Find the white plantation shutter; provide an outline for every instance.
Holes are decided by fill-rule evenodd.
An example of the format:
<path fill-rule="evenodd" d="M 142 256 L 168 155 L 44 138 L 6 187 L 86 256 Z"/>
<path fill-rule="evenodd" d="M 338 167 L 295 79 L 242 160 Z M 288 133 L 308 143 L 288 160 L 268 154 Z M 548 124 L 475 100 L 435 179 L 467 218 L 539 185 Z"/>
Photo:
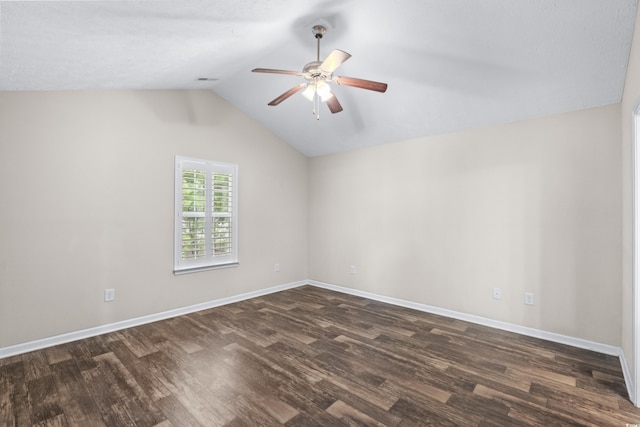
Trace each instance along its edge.
<path fill-rule="evenodd" d="M 228 164 L 176 156 L 176 163 L 175 261 L 174 272 L 179 273 L 238 265 L 237 254 L 237 165 Z"/>

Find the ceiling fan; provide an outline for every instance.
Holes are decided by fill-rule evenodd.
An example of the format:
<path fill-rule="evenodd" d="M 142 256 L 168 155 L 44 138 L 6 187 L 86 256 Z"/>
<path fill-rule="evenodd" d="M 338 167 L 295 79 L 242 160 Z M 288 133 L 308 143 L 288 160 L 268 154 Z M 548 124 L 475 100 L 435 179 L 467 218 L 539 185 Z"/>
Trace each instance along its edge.
<path fill-rule="evenodd" d="M 388 84 L 374 81 L 342 76 L 333 76 L 333 72 L 343 63 L 352 56 L 348 53 L 337 49 L 332 51 L 324 61 L 320 61 L 320 42 L 327 29 L 321 25 L 317 25 L 312 28 L 312 32 L 317 40 L 317 56 L 316 61 L 309 62 L 304 66 L 302 71 L 296 71 L 262 68 L 256 68 L 251 71 L 256 72 L 291 75 L 304 77 L 306 81 L 295 86 L 268 103 L 269 106 L 276 106 L 294 94 L 304 89 L 302 95 L 313 102 L 313 113 L 319 120 L 319 110 L 320 102 L 326 103 L 331 113 L 337 113 L 344 110 L 328 83 L 332 82 L 339 85 L 350 86 L 385 93 Z"/>

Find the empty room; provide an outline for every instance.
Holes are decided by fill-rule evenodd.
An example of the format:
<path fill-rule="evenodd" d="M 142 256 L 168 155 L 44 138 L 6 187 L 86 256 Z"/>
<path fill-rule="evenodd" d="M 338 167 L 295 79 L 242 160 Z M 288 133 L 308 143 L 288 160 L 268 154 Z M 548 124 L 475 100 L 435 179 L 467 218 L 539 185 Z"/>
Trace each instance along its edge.
<path fill-rule="evenodd" d="M 134 1 L 0 1 L 0 426 L 383 426 L 640 425 L 640 146 L 640 26 L 637 0 L 472 0 Z"/>

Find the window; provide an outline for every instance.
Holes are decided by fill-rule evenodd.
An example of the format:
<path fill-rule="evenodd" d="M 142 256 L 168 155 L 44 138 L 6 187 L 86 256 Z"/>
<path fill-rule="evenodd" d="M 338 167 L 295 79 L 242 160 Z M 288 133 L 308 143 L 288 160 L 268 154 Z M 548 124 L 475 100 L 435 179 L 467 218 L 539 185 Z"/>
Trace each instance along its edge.
<path fill-rule="evenodd" d="M 228 164 L 176 156 L 175 207 L 175 251 L 174 272 L 178 274 L 187 272 L 234 266 L 238 264 L 237 255 L 237 196 L 238 170 L 237 165 Z"/>

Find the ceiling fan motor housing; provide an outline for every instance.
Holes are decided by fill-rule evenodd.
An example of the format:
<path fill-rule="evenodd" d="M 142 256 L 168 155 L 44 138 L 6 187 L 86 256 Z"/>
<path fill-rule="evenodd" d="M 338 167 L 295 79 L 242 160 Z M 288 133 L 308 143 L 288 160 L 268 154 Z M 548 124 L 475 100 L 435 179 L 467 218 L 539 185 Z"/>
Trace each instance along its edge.
<path fill-rule="evenodd" d="M 303 69 L 303 77 L 307 80 L 311 82 L 326 81 L 331 79 L 332 73 L 328 73 L 321 68 L 322 61 L 313 61 L 306 64 Z"/>

